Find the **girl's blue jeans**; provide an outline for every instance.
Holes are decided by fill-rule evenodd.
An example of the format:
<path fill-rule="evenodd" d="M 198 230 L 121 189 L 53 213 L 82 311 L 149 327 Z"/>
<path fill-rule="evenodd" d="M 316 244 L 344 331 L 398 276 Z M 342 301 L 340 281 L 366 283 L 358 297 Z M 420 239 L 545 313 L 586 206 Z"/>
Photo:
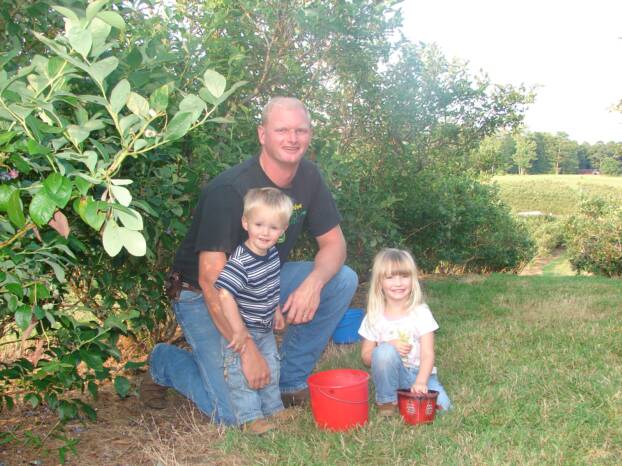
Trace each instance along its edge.
<path fill-rule="evenodd" d="M 376 402 L 382 404 L 397 402 L 397 389 L 410 389 L 418 374 L 419 369 L 415 368 L 405 367 L 397 350 L 392 344 L 384 342 L 379 344 L 373 351 L 372 356 L 371 370 L 376 393 Z M 447 410 L 451 408 L 451 402 L 444 388 L 441 384 L 436 375 L 432 374 L 429 378 L 428 383 L 428 389 L 438 391 L 437 405 L 441 406 L 443 410 Z"/>
<path fill-rule="evenodd" d="M 172 303 L 174 312 L 188 342 L 192 348 L 192 352 L 167 344 L 156 344 L 150 356 L 150 370 L 153 380 L 161 385 L 173 388 L 194 402 L 201 411 L 212 417 L 214 422 L 233 425 L 238 423 L 231 401 L 229 389 L 224 377 L 224 364 L 220 334 L 213 323 L 201 293 L 183 290 L 178 299 Z M 357 275 L 348 266 L 344 266 L 323 288 L 318 309 L 312 321 L 304 324 L 287 326 L 280 349 L 280 393 L 292 393 L 307 387 L 307 380 L 327 343 L 349 305 L 358 283 Z M 297 288 L 313 269 L 313 262 L 286 262 L 280 272 L 281 288 L 281 303 L 285 302 L 288 295 Z"/>
<path fill-rule="evenodd" d="M 279 388 L 279 379 L 280 365 L 277 347 L 273 331 L 260 331 L 248 329 L 259 350 L 265 359 L 270 369 L 271 380 L 268 385 L 258 390 L 250 388 L 242 371 L 239 354 L 230 349 L 226 348 L 228 341 L 221 338 L 224 358 L 225 379 L 229 388 L 230 398 L 239 425 L 259 418 L 266 417 L 284 409 Z"/>

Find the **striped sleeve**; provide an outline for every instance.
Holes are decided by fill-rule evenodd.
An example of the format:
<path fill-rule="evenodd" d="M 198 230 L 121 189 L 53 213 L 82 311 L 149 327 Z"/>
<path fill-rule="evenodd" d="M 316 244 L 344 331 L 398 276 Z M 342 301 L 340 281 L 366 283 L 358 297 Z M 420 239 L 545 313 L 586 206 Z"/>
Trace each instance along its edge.
<path fill-rule="evenodd" d="M 236 258 L 230 258 L 221 272 L 215 284 L 216 289 L 225 289 L 231 293 L 235 298 L 239 298 L 240 294 L 245 288 L 247 285 L 247 278 L 244 265 Z"/>

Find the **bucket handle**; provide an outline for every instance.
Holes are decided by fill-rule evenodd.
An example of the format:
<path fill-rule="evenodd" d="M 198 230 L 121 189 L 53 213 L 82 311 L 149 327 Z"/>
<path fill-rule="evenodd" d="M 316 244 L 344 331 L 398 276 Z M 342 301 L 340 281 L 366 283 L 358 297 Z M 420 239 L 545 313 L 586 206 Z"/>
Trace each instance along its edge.
<path fill-rule="evenodd" d="M 318 388 L 318 392 L 330 399 L 340 402 L 355 404 L 367 403 L 368 401 L 367 399 L 358 401 L 344 400 L 337 397 L 331 395 L 323 391 L 322 389 Z"/>

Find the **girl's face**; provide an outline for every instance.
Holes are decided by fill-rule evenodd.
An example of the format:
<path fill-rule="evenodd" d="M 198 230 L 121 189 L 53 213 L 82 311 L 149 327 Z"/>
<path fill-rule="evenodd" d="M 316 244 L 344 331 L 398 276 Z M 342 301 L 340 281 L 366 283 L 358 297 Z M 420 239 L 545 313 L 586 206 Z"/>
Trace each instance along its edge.
<path fill-rule="evenodd" d="M 412 277 L 410 274 L 402 273 L 392 273 L 394 274 L 381 276 L 381 288 L 385 299 L 389 302 L 401 302 L 405 301 L 409 298 L 412 288 Z"/>

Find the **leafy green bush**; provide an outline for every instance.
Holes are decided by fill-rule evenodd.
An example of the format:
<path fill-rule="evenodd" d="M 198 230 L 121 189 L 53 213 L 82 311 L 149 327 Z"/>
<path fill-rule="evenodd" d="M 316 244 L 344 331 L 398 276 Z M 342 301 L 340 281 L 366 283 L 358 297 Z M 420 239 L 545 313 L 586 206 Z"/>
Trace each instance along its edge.
<path fill-rule="evenodd" d="M 411 188 L 398 206 L 398 221 L 406 243 L 414 253 L 423 269 L 432 270 L 440 264 L 449 264 L 471 271 L 494 270 L 514 270 L 533 256 L 534 245 L 523 225 L 514 220 L 508 209 L 498 198 L 497 190 L 467 175 L 455 175 L 426 170 L 417 174 L 410 182 Z"/>
<path fill-rule="evenodd" d="M 566 224 L 566 217 L 557 217 L 550 215 L 539 216 L 523 218 L 521 221 L 536 245 L 538 254 L 543 255 L 549 254 L 564 245 L 564 240 Z"/>
<path fill-rule="evenodd" d="M 567 224 L 566 237 L 567 252 L 571 265 L 578 271 L 585 271 L 610 277 L 622 277 L 622 208 L 619 203 L 611 199 L 607 200 L 602 198 L 588 198 L 581 202 L 578 213 L 571 216 Z"/>

